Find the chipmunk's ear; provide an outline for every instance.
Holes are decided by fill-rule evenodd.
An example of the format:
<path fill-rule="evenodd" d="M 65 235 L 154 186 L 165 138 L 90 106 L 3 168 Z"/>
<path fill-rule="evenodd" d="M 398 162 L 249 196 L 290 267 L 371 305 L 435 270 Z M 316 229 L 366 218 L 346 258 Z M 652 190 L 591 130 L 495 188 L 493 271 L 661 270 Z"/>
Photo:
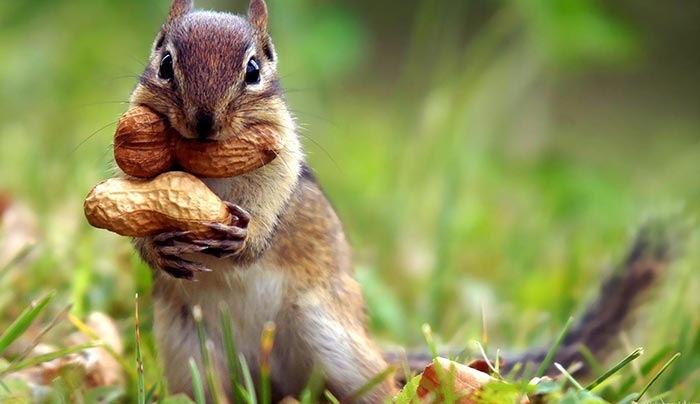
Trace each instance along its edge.
<path fill-rule="evenodd" d="M 248 17 L 253 26 L 261 33 L 267 33 L 267 27 L 268 17 L 267 8 L 264 0 L 251 0 L 248 12 Z"/>
<path fill-rule="evenodd" d="M 169 13 L 167 22 L 171 22 L 175 21 L 179 19 L 187 13 L 193 8 L 193 0 L 173 0 Z"/>

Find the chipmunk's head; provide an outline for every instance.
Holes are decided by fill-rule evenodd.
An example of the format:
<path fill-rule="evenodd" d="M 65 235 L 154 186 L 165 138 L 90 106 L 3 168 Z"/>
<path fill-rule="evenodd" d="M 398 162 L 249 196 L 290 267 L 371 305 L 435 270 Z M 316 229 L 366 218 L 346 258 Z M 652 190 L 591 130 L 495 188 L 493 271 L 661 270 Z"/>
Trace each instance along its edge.
<path fill-rule="evenodd" d="M 228 138 L 253 125 L 277 125 L 281 130 L 293 126 L 277 77 L 276 54 L 267 30 L 267 9 L 263 0 L 251 0 L 247 17 L 217 12 L 192 10 L 192 0 L 174 0 L 167 20 L 155 40 L 149 62 L 131 98 L 132 104 L 145 104 L 166 116 L 174 128 L 184 137 L 206 140 L 218 140 Z"/>

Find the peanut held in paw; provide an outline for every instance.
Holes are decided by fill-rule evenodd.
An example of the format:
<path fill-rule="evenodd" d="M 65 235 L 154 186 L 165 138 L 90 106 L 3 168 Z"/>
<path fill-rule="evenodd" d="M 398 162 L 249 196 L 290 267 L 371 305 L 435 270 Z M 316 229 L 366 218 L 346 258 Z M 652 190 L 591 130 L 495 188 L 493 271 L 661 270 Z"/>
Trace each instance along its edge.
<path fill-rule="evenodd" d="M 147 106 L 139 105 L 128 110 L 120 119 L 114 139 L 114 156 L 116 164 L 127 174 L 141 178 L 149 178 L 164 172 L 180 167 L 186 171 L 199 176 L 214 178 L 232 177 L 252 171 L 272 161 L 283 147 L 284 143 L 280 133 L 268 125 L 254 125 L 225 139 L 216 141 L 203 141 L 185 138 L 172 128 L 165 118 Z"/>
<path fill-rule="evenodd" d="M 149 181 L 135 179 L 113 178 L 98 183 L 87 196 L 84 203 L 85 216 L 92 226 L 106 229 L 124 236 L 143 237 L 169 231 L 190 231 L 193 238 L 206 238 L 211 235 L 212 229 L 203 223 L 220 223 L 229 226 L 233 220 L 228 208 L 221 199 L 196 177 L 184 172 L 173 171 L 162 174 Z"/>

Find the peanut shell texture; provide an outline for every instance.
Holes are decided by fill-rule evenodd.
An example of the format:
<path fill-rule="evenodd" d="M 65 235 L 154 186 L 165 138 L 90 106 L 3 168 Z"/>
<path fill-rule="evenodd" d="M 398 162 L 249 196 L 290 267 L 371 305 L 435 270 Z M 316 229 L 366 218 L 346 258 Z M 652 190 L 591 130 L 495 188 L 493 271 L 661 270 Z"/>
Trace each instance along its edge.
<path fill-rule="evenodd" d="M 147 106 L 141 105 L 130 108 L 120 119 L 114 139 L 114 160 L 124 173 L 139 178 L 149 178 L 170 170 L 181 169 L 199 176 L 213 178 L 220 178 L 237 176 L 259 168 L 273 160 L 284 146 L 284 140 L 279 132 L 266 125 L 256 125 L 225 139 L 204 141 L 182 137 L 177 131 L 172 128 L 166 118 Z"/>
<path fill-rule="evenodd" d="M 230 225 L 233 219 L 227 207 L 220 198 L 209 189 L 202 181 L 190 174 L 176 171 L 161 174 L 152 180 L 113 178 L 98 183 L 88 194 L 84 203 L 84 212 L 89 223 L 94 227 L 103 228 L 124 236 L 140 237 L 152 235 L 167 231 L 191 231 L 191 237 L 205 238 L 211 235 L 211 229 L 202 222 L 214 222 Z"/>
<path fill-rule="evenodd" d="M 121 170 L 128 175 L 141 178 L 149 178 L 170 170 L 175 167 L 175 160 L 172 149 L 176 133 L 170 126 L 166 119 L 149 108 L 144 106 L 138 106 L 128 110 L 120 119 L 115 134 L 113 147 L 115 161 Z"/>

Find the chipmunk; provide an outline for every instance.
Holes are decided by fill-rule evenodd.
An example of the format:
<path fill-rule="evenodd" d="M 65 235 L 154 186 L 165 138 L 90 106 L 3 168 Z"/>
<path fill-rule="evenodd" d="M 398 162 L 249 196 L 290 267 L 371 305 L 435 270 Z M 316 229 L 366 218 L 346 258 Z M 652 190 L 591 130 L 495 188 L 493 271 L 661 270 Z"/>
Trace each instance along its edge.
<path fill-rule="evenodd" d="M 209 224 L 216 236 L 205 240 L 191 240 L 185 232 L 170 232 L 134 240 L 135 247 L 153 272 L 154 330 L 170 391 L 194 394 L 188 361 L 192 356 L 201 369 L 202 361 L 193 307 L 200 306 L 207 337 L 212 341 L 214 366 L 224 391 L 231 395 L 232 389 L 226 357 L 220 313 L 223 305 L 230 315 L 236 347 L 245 358 L 254 380 L 260 380 L 260 340 L 265 324 L 272 321 L 276 326 L 275 340 L 269 360 L 273 400 L 301 393 L 313 371 L 319 370 L 330 392 L 343 401 L 388 367 L 386 358 L 396 359 L 395 355 L 382 353 L 368 335 L 365 307 L 360 286 L 353 276 L 349 245 L 338 217 L 306 163 L 293 118 L 287 106 L 277 73 L 277 55 L 267 29 L 268 13 L 264 0 L 251 0 L 247 16 L 218 12 L 193 10 L 192 0 L 173 0 L 167 20 L 154 41 L 151 57 L 130 98 L 131 105 L 145 105 L 161 113 L 182 136 L 212 143 L 236 135 L 250 125 L 266 125 L 284 136 L 285 146 L 273 161 L 251 172 L 233 178 L 201 178 L 227 205 L 237 220 L 231 225 Z M 643 239 L 636 243 L 620 274 L 610 281 L 600 300 L 569 333 L 556 360 L 566 364 L 579 359 L 578 347 L 580 343 L 598 353 L 618 331 L 638 291 L 648 286 L 668 263 L 667 249 L 650 249 Z M 357 400 L 363 403 L 383 402 L 398 391 L 394 379 L 386 379 Z M 535 353 L 522 359 L 543 360 Z"/>

